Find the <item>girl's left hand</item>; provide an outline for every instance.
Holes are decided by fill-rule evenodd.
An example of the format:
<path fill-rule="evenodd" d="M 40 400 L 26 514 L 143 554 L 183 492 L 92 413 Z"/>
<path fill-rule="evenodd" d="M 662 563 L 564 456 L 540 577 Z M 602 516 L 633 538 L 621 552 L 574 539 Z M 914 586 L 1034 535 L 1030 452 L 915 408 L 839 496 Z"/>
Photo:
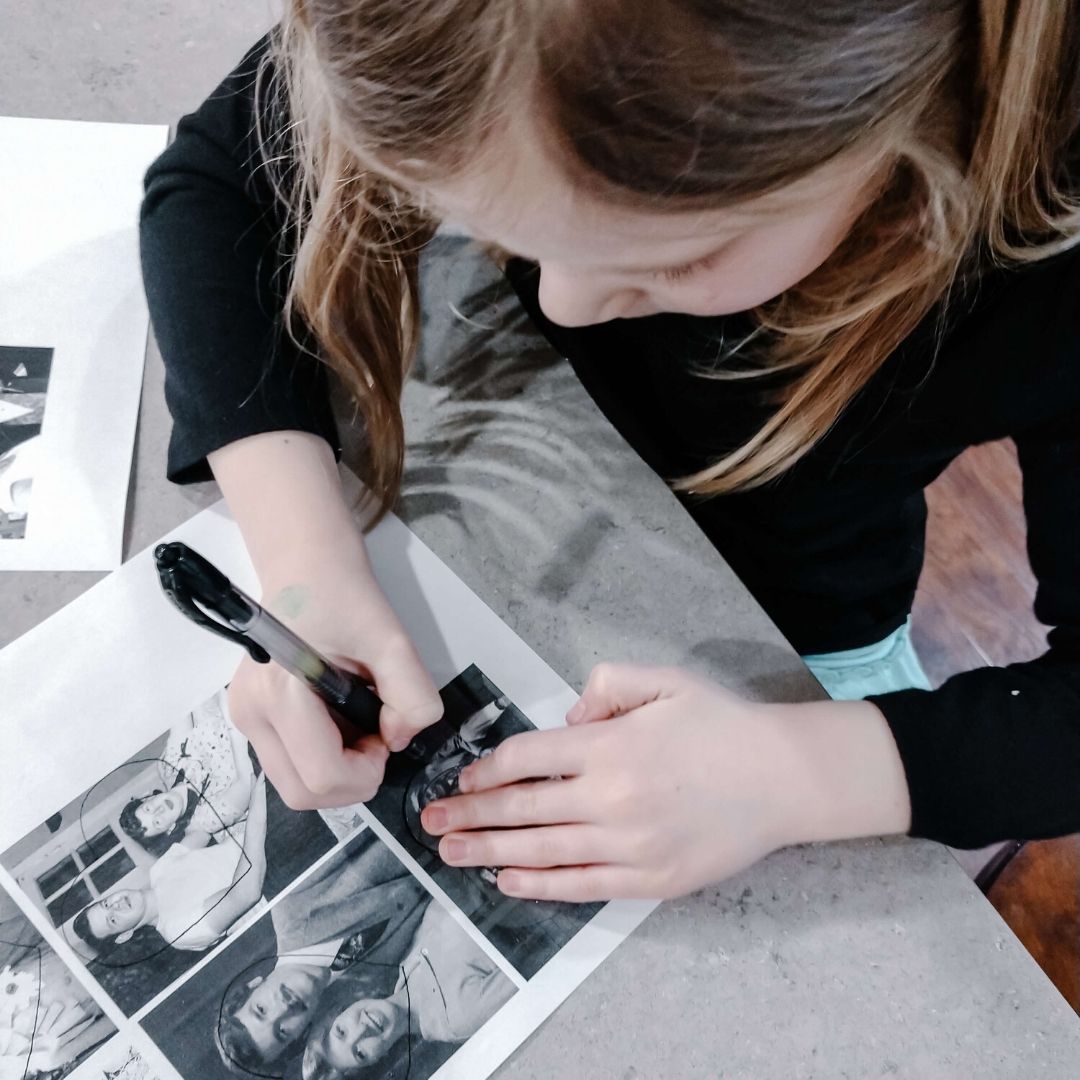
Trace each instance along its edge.
<path fill-rule="evenodd" d="M 614 897 L 671 897 L 734 873 L 791 840 L 780 739 L 776 721 L 765 708 L 747 703 L 719 686 L 681 670 L 603 664 L 594 669 L 581 698 L 567 716 L 568 728 L 518 734 L 461 772 L 458 795 L 429 805 L 422 814 L 423 825 L 432 835 L 441 835 L 440 856 L 456 866 L 500 866 L 499 889 L 512 896 L 580 901 Z"/>

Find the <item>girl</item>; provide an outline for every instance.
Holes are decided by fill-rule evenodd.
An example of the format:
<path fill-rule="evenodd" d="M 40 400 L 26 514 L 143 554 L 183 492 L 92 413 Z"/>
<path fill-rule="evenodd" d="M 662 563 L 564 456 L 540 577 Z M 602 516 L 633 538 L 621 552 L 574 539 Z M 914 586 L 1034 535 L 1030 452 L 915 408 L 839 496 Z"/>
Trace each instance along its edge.
<path fill-rule="evenodd" d="M 254 770 L 244 739 L 229 721 L 225 689 L 201 705 L 171 729 L 157 769 L 166 789 L 130 799 L 121 812 L 119 822 L 124 831 L 153 855 L 159 856 L 171 845 L 179 842 L 190 848 L 199 848 L 230 835 L 239 843 L 243 843 L 243 828 L 255 780 Z"/>
<path fill-rule="evenodd" d="M 1072 522 L 1080 491 L 1080 376 L 1076 369 L 1080 218 L 1070 160 L 1078 114 L 1076 6 L 1052 0 L 826 0 L 808 7 L 777 0 L 418 0 L 293 0 L 283 23 L 192 117 L 149 175 L 142 236 L 146 281 L 175 419 L 169 474 L 179 481 L 216 476 L 244 535 L 269 602 L 326 650 L 365 666 L 385 702 L 381 736 L 344 747 L 321 705 L 292 679 L 245 661 L 231 686 L 232 713 L 289 803 L 309 807 L 371 797 L 387 756 L 439 715 L 435 692 L 376 583 L 338 486 L 324 371 L 331 368 L 350 390 L 368 442 L 368 485 L 380 510 L 393 502 L 402 470 L 401 388 L 418 334 L 417 254 L 437 223 L 447 220 L 496 250 L 523 305 L 637 451 L 665 478 L 784 633 L 844 701 L 754 705 L 686 672 L 603 665 L 594 670 L 565 730 L 521 734 L 461 773 L 460 795 L 428 805 L 422 821 L 448 863 L 503 866 L 498 886 L 511 895 L 577 900 L 678 894 L 730 874 L 779 846 L 808 840 L 906 832 L 973 847 L 1003 837 L 1049 836 L 1080 828 L 1080 548 Z M 905 627 L 921 561 L 925 487 L 965 446 L 1010 434 L 1020 450 L 1039 618 L 1052 627 L 1047 654 L 1031 663 L 964 673 L 928 691 Z"/>
<path fill-rule="evenodd" d="M 348 972 L 335 982 L 320 1004 L 320 1013 L 307 1039 L 302 1060 L 303 1080 L 362 1080 L 366 1077 L 397 1075 L 397 1070 L 387 1066 L 387 1057 L 411 1057 L 411 1042 L 445 1044 L 428 1050 L 428 1054 L 448 1058 L 453 1044 L 466 1041 L 513 995 L 515 987 L 495 963 L 466 935 L 438 901 L 429 902 L 408 953 L 399 962 L 396 983 L 379 991 L 374 987 L 373 972 L 361 963 L 357 973 Z M 409 1042 L 395 1055 L 392 1050 L 404 1038 Z M 440 1061 L 424 1061 L 434 1072 Z"/>

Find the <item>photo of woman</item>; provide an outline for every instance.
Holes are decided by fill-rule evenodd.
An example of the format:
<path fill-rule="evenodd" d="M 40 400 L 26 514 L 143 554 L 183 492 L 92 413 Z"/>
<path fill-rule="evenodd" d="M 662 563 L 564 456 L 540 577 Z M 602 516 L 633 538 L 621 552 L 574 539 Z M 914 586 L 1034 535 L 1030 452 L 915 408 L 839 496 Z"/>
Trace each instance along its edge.
<path fill-rule="evenodd" d="M 256 775 L 246 741 L 229 721 L 225 688 L 203 703 L 171 729 L 157 769 L 164 789 L 130 799 L 121 812 L 119 820 L 122 830 L 152 854 L 159 855 L 175 842 L 196 849 L 229 835 L 240 844 Z"/>

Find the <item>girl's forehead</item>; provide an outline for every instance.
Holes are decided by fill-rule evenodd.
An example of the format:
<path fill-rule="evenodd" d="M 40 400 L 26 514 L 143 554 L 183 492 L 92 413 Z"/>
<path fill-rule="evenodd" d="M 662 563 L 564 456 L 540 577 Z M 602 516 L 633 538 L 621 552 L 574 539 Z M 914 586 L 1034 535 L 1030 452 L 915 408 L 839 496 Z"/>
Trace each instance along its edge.
<path fill-rule="evenodd" d="M 880 157 L 863 153 L 830 162 L 787 187 L 732 206 L 685 209 L 662 204 L 629 206 L 577 184 L 531 141 L 515 140 L 516 145 L 496 157 L 488 154 L 490 165 L 424 188 L 424 203 L 447 227 L 536 261 L 549 260 L 624 269 L 656 267 L 702 254 L 755 229 L 796 217 L 828 213 L 837 203 L 853 199 L 880 169 Z"/>

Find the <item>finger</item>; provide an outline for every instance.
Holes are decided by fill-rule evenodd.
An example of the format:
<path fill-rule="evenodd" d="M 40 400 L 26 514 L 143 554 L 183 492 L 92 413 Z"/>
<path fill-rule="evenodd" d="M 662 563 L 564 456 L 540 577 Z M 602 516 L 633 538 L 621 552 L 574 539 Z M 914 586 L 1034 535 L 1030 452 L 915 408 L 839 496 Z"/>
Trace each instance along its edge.
<path fill-rule="evenodd" d="M 384 704 L 380 714 L 380 729 L 385 743 L 392 751 L 403 750 L 419 732 L 439 720 L 443 713 L 443 702 L 412 644 L 406 637 L 402 636 L 389 643 L 372 666 L 376 689 Z"/>
<path fill-rule="evenodd" d="M 253 797 L 258 791 L 260 781 L 264 784 L 268 778 L 289 808 L 300 810 L 313 808 L 313 796 L 302 782 L 289 756 L 273 728 L 261 715 L 258 709 L 250 703 L 247 694 L 239 692 L 243 665 L 230 685 L 227 698 L 231 720 L 254 751 L 262 770 L 253 787 Z"/>
<path fill-rule="evenodd" d="M 421 814 L 421 821 L 426 831 L 433 835 L 479 828 L 506 828 L 533 825 L 577 822 L 582 820 L 582 792 L 576 779 L 515 784 L 473 794 L 450 797 L 429 804 Z"/>
<path fill-rule="evenodd" d="M 447 864 L 461 866 L 562 867 L 589 864 L 604 855 L 603 830 L 588 824 L 570 824 L 474 833 L 455 833 L 443 838 L 439 847 L 440 856 Z"/>
<path fill-rule="evenodd" d="M 263 769 L 259 779 L 264 784 L 268 778 L 287 806 L 295 810 L 306 810 L 318 808 L 319 802 L 303 783 L 275 731 L 268 723 L 246 724 L 245 734 Z M 257 785 L 253 790 L 253 795 L 258 793 Z"/>
<path fill-rule="evenodd" d="M 344 745 L 341 733 L 324 706 L 314 695 L 302 690 L 298 687 L 297 691 L 281 702 L 279 707 L 268 712 L 267 720 L 274 729 L 307 790 L 321 800 L 342 800 L 346 803 L 364 801 L 373 796 L 381 780 L 387 752 L 381 740 L 371 737 L 359 740 L 355 748 Z"/>
<path fill-rule="evenodd" d="M 631 867 L 613 864 L 596 864 L 583 866 L 542 869 L 530 869 L 511 867 L 500 871 L 497 880 L 498 887 L 506 895 L 537 900 L 560 901 L 580 903 L 608 900 L 618 898 L 656 898 L 656 889 L 650 887 L 650 878 L 641 871 Z"/>
<path fill-rule="evenodd" d="M 575 725 L 616 717 L 641 706 L 672 695 L 677 669 L 640 665 L 618 664 L 604 662 L 594 667 L 578 702 L 568 712 L 566 718 L 568 724 Z"/>
<path fill-rule="evenodd" d="M 563 728 L 540 731 L 530 731 L 514 735 L 504 741 L 490 754 L 475 761 L 460 772 L 458 786 L 463 794 L 476 792 L 524 780 L 545 779 L 556 776 L 575 776 L 582 770 L 588 745 L 592 742 L 592 732 Z"/>

